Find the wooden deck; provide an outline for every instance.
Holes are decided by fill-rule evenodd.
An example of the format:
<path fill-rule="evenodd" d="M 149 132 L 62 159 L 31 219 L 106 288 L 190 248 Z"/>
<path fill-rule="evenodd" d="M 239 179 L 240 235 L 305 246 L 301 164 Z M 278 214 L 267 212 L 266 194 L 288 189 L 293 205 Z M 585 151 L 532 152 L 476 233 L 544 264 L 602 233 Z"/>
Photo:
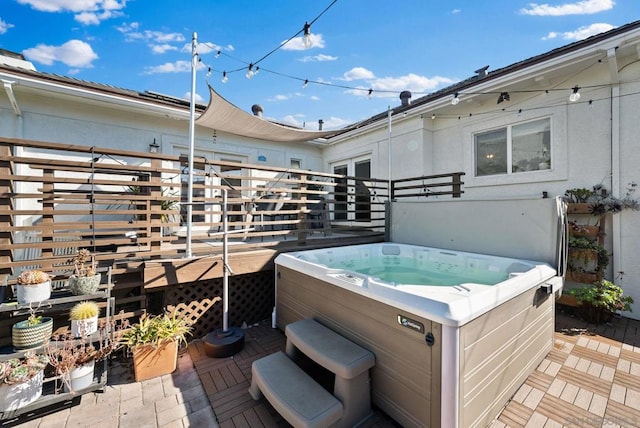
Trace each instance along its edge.
<path fill-rule="evenodd" d="M 596 327 L 574 317 L 570 310 L 561 307 L 557 312 L 554 348 L 536 370 L 532 373 L 493 423 L 491 427 L 591 427 L 611 426 L 634 427 L 640 426 L 640 322 L 626 318 L 619 318 L 608 324 Z M 287 427 L 291 426 L 279 416 L 266 400 L 254 401 L 248 393 L 251 375 L 251 363 L 256 359 L 279 350 L 284 350 L 285 338 L 282 332 L 263 323 L 246 330 L 244 350 L 231 358 L 219 359 L 206 357 L 200 343 L 194 341 L 188 349 L 221 428 Z M 377 409 L 374 416 L 365 424 L 364 428 L 388 428 L 400 426 Z"/>

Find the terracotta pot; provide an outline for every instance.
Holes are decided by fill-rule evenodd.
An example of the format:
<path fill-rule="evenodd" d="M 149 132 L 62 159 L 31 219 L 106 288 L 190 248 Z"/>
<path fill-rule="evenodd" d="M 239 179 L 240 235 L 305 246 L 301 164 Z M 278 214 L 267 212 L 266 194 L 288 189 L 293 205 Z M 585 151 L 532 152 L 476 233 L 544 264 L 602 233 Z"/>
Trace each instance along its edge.
<path fill-rule="evenodd" d="M 177 361 L 178 343 L 174 340 L 168 340 L 163 342 L 158 346 L 146 345 L 136 346 L 133 350 L 134 373 L 136 382 L 153 378 L 172 373 L 177 368 Z"/>

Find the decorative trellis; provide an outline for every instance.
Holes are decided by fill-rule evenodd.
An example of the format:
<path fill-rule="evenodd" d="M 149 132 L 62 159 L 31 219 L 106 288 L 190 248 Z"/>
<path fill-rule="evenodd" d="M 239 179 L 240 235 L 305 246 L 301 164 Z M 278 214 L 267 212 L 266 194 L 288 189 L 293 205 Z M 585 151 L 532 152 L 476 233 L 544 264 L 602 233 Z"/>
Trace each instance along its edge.
<path fill-rule="evenodd" d="M 222 299 L 223 281 L 221 277 L 216 279 L 201 281 L 170 287 L 164 293 L 164 306 L 171 312 L 175 311 L 193 326 L 193 339 L 201 338 L 214 329 L 222 327 L 223 306 Z M 274 272 L 270 270 L 250 274 L 233 276 L 229 277 L 229 325 L 240 326 L 244 323 L 248 325 L 269 318 L 275 302 Z"/>

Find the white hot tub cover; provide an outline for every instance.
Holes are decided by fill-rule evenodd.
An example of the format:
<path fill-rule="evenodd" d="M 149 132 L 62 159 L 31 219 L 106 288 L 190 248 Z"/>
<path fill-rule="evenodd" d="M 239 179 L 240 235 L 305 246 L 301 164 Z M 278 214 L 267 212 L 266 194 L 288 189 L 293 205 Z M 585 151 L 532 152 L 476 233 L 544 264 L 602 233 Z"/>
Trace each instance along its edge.
<path fill-rule="evenodd" d="M 210 94 L 210 101 L 204 113 L 196 120 L 196 124 L 212 129 L 242 136 L 276 142 L 301 142 L 330 137 L 347 131 L 348 129 L 325 131 L 311 131 L 287 126 L 272 122 L 244 111 L 229 102 L 209 86 Z"/>

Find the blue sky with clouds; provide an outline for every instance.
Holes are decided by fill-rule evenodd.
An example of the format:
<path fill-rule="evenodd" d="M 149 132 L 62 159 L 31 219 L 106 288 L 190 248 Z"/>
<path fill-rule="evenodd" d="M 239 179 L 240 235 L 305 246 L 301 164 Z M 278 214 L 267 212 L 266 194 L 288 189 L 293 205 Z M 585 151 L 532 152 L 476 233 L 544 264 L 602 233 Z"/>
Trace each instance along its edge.
<path fill-rule="evenodd" d="M 415 98 L 474 75 L 474 70 L 487 65 L 494 70 L 621 25 L 640 19 L 640 0 L 551 0 L 539 3 L 515 0 L 404 0 L 400 1 L 380 0 L 226 0 L 195 1 L 155 0 L 0 0 L 0 48 L 21 53 L 40 71 L 141 91 L 147 90 L 189 99 L 191 84 L 191 39 L 194 32 L 198 35 L 198 61 L 196 96 L 201 103 L 208 103 L 207 82 L 232 103 L 249 112 L 253 104 L 262 104 L 265 117 L 315 130 L 319 119 L 323 119 L 325 129 L 338 128 L 385 111 L 389 105 L 399 105 L 399 92 L 409 89 Z M 302 37 L 304 24 L 311 21 L 310 48 L 304 49 Z M 245 76 L 248 66 L 257 63 L 258 71 L 250 80 Z M 224 71 L 227 75 L 226 83 L 221 82 Z"/>

